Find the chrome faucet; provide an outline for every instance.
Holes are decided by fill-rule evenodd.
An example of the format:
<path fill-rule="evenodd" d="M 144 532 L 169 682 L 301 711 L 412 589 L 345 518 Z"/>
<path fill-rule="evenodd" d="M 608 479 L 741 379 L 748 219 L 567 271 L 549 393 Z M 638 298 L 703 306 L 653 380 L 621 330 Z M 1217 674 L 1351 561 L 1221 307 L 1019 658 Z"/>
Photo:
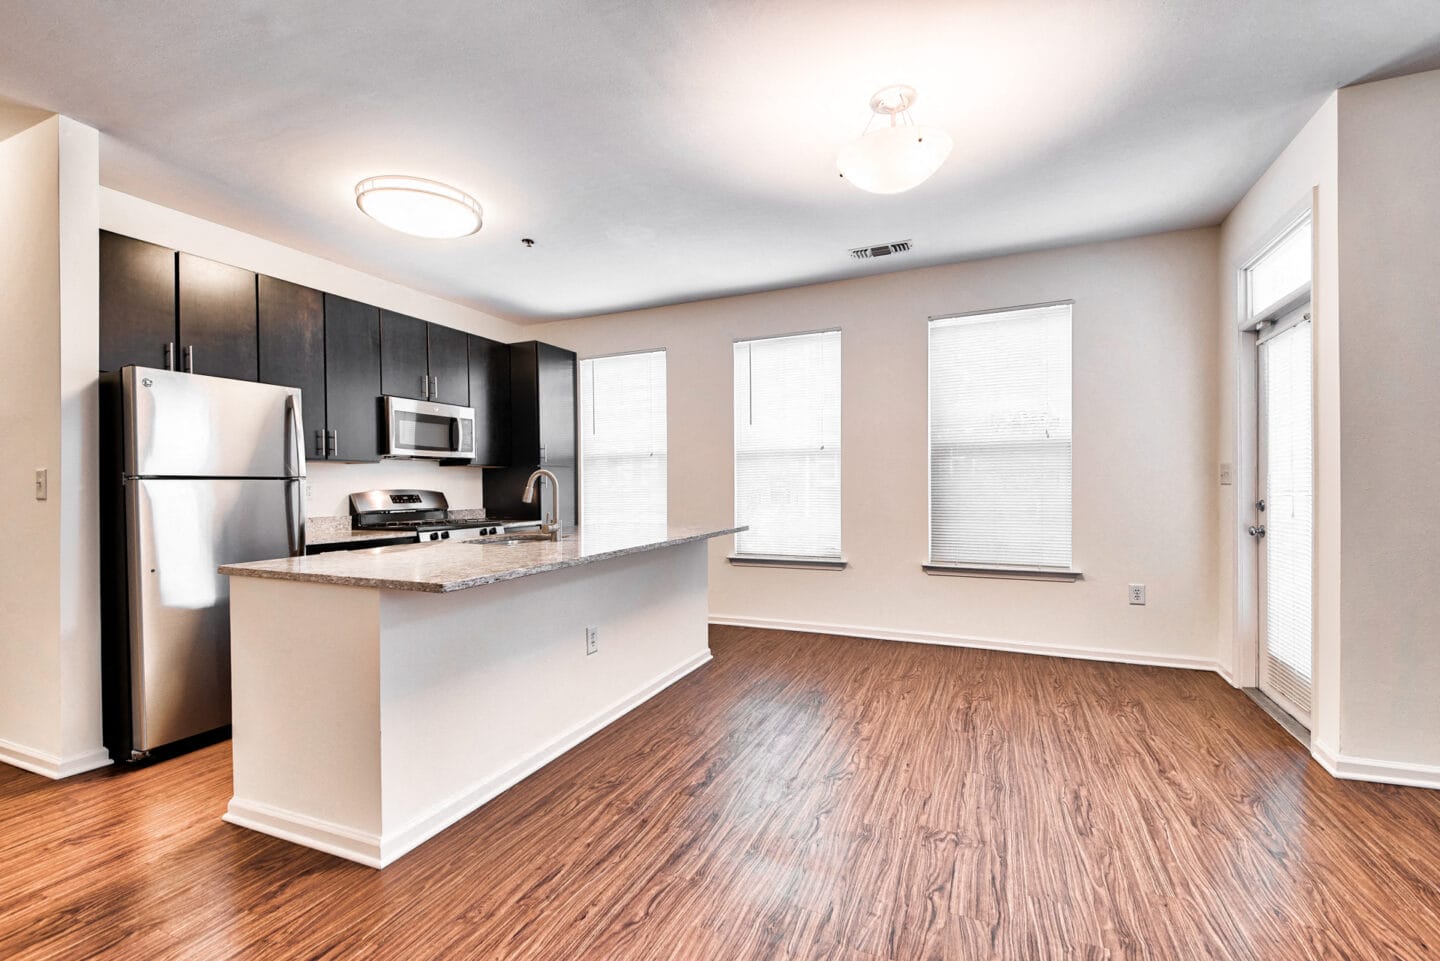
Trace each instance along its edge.
<path fill-rule="evenodd" d="M 561 532 L 561 521 L 559 515 L 559 482 L 555 475 L 548 470 L 542 468 L 534 471 L 527 481 L 522 500 L 527 504 L 535 502 L 537 480 L 543 477 L 550 481 L 551 503 L 550 515 L 542 520 L 540 531 L 552 540 L 558 540 Z"/>

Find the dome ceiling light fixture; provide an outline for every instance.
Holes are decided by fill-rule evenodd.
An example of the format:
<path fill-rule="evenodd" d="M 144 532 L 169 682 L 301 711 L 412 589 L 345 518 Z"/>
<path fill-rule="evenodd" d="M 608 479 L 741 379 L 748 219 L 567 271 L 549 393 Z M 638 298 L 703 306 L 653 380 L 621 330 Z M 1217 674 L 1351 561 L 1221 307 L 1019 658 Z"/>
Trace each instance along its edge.
<path fill-rule="evenodd" d="M 861 136 L 840 149 L 836 160 L 840 176 L 860 189 L 879 194 L 896 194 L 912 189 L 931 177 L 945 161 L 953 147 L 953 139 L 940 127 L 917 125 L 909 112 L 918 97 L 915 88 L 905 85 L 892 85 L 877 91 L 870 100 L 873 116 Z M 876 130 L 869 129 L 877 116 L 889 116 L 889 125 Z"/>
<path fill-rule="evenodd" d="M 383 225 L 410 235 L 432 239 L 456 239 L 476 233 L 482 226 L 482 208 L 474 198 L 456 188 L 435 181 L 399 175 L 388 175 L 368 178 L 359 182 L 355 188 L 356 203 L 360 210 Z"/>

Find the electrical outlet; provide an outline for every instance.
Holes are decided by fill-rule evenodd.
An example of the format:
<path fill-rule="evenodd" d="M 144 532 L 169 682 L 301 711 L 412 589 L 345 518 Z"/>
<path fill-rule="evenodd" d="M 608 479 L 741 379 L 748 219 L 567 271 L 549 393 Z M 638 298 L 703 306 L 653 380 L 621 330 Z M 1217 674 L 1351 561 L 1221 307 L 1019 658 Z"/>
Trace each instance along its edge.
<path fill-rule="evenodd" d="M 48 469 L 37 469 L 35 472 L 35 499 L 41 501 L 48 500 Z"/>
<path fill-rule="evenodd" d="M 587 656 L 598 653 L 598 627 L 587 627 L 585 632 L 586 652 Z"/>
<path fill-rule="evenodd" d="M 1233 475 L 1234 473 L 1233 464 L 1229 463 L 1221 463 L 1219 473 L 1219 483 L 1223 486 L 1232 486 L 1234 481 Z"/>
<path fill-rule="evenodd" d="M 307 500 L 310 500 L 314 498 L 313 485 L 308 483 L 305 486 L 305 495 Z"/>
<path fill-rule="evenodd" d="M 1147 603 L 1146 592 L 1146 585 L 1133 583 L 1128 585 L 1128 599 L 1130 605 L 1143 606 Z"/>

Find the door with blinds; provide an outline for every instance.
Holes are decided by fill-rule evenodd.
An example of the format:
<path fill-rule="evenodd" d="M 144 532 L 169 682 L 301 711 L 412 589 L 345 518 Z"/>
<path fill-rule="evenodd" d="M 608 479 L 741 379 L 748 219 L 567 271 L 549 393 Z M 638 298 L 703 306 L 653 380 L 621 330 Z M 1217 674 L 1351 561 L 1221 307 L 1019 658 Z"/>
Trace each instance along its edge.
<path fill-rule="evenodd" d="M 1258 675 L 1260 689 L 1305 727 L 1310 727 L 1313 681 L 1313 520 L 1314 516 L 1312 330 L 1308 303 L 1267 328 L 1258 339 L 1259 405 L 1259 498 L 1254 533 L 1260 540 L 1259 589 L 1260 659 Z"/>

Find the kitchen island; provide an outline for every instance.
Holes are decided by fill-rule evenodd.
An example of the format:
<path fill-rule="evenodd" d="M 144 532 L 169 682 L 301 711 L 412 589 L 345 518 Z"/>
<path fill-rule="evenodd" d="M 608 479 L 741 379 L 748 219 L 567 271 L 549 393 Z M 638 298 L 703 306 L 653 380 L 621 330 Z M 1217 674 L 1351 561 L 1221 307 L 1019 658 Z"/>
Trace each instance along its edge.
<path fill-rule="evenodd" d="M 384 866 L 709 660 L 707 629 L 707 542 L 740 529 L 641 524 L 582 528 L 555 541 L 522 539 L 501 543 L 439 541 L 228 565 L 220 572 L 230 576 L 234 792 L 224 820 L 375 867 Z M 597 651 L 588 654 L 587 629 L 595 629 Z"/>

